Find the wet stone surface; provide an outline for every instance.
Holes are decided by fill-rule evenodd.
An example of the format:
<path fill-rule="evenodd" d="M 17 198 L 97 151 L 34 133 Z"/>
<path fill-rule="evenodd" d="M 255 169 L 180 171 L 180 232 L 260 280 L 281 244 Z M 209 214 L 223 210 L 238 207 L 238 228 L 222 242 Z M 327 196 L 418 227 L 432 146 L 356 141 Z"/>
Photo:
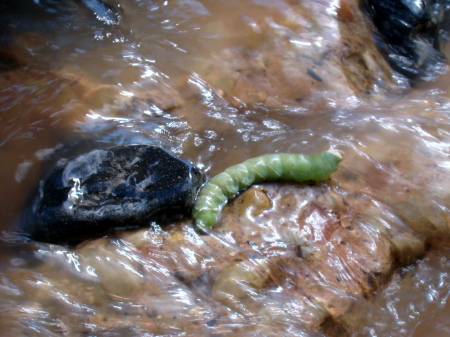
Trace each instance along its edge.
<path fill-rule="evenodd" d="M 48 178 L 41 181 L 37 196 L 25 212 L 22 223 L 22 232 L 33 240 L 53 243 L 74 244 L 84 239 L 98 236 L 109 230 L 119 227 L 131 227 L 146 226 L 150 220 L 166 220 L 184 216 L 190 212 L 198 190 L 205 180 L 205 175 L 193 166 L 175 157 L 161 148 L 145 145 L 116 146 L 105 150 L 94 150 L 55 168 Z"/>
<path fill-rule="evenodd" d="M 366 0 L 364 9 L 371 18 L 376 28 L 375 40 L 377 45 L 384 54 L 393 69 L 412 80 L 433 80 L 445 71 L 445 56 L 440 50 L 440 36 L 445 28 L 445 23 L 448 19 L 448 10 L 443 1 L 434 0 L 422 1 L 400 0 Z"/>

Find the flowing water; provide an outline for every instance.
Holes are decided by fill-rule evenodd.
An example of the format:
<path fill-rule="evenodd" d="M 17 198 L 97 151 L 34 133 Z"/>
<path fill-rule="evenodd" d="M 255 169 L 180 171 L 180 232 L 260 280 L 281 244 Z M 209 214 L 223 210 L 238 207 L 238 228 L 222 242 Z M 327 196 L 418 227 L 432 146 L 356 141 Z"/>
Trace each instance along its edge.
<path fill-rule="evenodd" d="M 450 235 L 450 180 L 450 75 L 443 66 L 441 78 L 411 88 L 406 79 L 391 72 L 365 36 L 370 29 L 368 21 L 360 17 L 353 1 L 293 1 L 121 0 L 107 5 L 94 1 L 28 1 L 20 5 L 8 0 L 0 5 L 2 71 L 0 75 L 1 240 L 0 247 L 0 326 L 5 336 L 228 335 L 262 335 L 259 318 L 238 306 L 218 310 L 220 317 L 208 316 L 216 307 L 207 300 L 209 292 L 205 284 L 171 278 L 169 265 L 175 264 L 175 270 L 213 263 L 193 247 L 205 245 L 190 227 L 191 219 L 161 227 L 154 222 L 150 229 L 108 237 L 74 248 L 17 241 L 16 233 L 22 209 L 41 178 L 55 162 L 95 147 L 116 144 L 157 144 L 213 175 L 250 157 L 273 152 L 312 153 L 332 148 L 344 153 L 342 168 L 333 176 L 333 192 L 351 198 L 352 189 L 369 197 L 381 218 L 400 218 L 425 244 L 427 253 L 416 261 L 409 261 L 389 274 L 389 280 L 373 294 L 355 300 L 346 332 L 353 336 L 450 336 Z M 272 313 L 268 335 L 323 335 L 297 325 L 291 315 L 276 327 Z M 182 233 L 190 245 L 176 249 L 169 245 L 169 260 L 156 250 Z M 286 289 L 279 287 L 267 297 L 255 297 L 258 308 L 267 304 Z M 261 234 L 271 245 L 269 233 Z M 367 27 L 349 33 L 356 26 Z M 445 35 L 441 44 L 446 52 Z"/>

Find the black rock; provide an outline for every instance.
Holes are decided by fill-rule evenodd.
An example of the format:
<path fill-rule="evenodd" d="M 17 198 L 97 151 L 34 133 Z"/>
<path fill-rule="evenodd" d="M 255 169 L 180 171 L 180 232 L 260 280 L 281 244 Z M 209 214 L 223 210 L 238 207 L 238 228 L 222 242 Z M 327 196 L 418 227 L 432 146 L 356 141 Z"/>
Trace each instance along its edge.
<path fill-rule="evenodd" d="M 199 189 L 205 180 L 205 175 L 195 167 L 177 158 L 159 147 L 147 145 L 132 145 L 92 151 L 55 168 L 48 178 L 41 181 L 37 196 L 25 211 L 20 230 L 30 238 L 37 241 L 62 244 L 73 244 L 85 239 L 99 236 L 109 230 L 120 227 L 135 227 L 148 225 L 153 220 L 164 221 L 189 214 Z"/>
<path fill-rule="evenodd" d="M 440 51 L 439 37 L 442 32 L 442 28 L 448 16 L 449 0 L 366 0 L 363 8 L 373 22 L 376 28 L 375 41 L 389 62 L 392 68 L 412 81 L 421 80 L 432 80 L 441 74 L 445 66 L 445 57 Z"/>

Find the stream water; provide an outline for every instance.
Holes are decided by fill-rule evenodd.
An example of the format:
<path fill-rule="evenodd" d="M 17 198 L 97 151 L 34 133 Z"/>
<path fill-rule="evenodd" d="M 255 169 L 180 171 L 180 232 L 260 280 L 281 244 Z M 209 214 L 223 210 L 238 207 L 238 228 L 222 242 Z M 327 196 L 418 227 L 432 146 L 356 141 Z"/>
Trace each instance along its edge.
<path fill-rule="evenodd" d="M 153 259 L 137 244 L 145 239 L 160 246 L 164 238 L 175 240 L 170 231 L 192 224 L 190 218 L 163 228 L 153 222 L 151 229 L 110 237 L 76 248 L 17 241 L 16 233 L 22 210 L 40 179 L 57 161 L 105 144 L 157 144 L 212 175 L 253 156 L 276 152 L 313 153 L 330 148 L 343 152 L 342 169 L 334 174 L 333 185 L 338 194 L 354 190 L 373 198 L 381 218 L 399 217 L 425 243 L 426 255 L 397 268 L 374 294 L 354 301 L 348 336 L 450 336 L 450 194 L 450 73 L 442 65 L 442 77 L 410 87 L 408 80 L 390 70 L 372 47 L 369 21 L 360 17 L 354 1 L 184 0 L 119 0 L 107 5 L 94 1 L 4 1 L 0 6 L 0 55 L 4 61 L 0 68 L 0 201 L 0 328 L 4 336 L 69 336 L 240 335 L 261 335 L 258 318 L 231 308 L 220 313 L 225 323 L 215 325 L 214 317 L 208 317 L 208 305 L 200 303 L 209 291 L 203 283 L 189 289 L 188 283 L 165 279 L 169 272 L 161 260 Z M 265 335 L 321 336 L 327 332 L 313 332 L 286 320 Z M 182 265 L 194 265 L 198 252 L 189 246 L 167 253 Z M 186 230 L 191 244 L 201 246 L 192 231 Z M 442 50 L 446 53 L 448 45 L 443 35 Z M 154 294 L 164 287 L 168 296 Z M 165 322 L 165 315 L 173 315 L 173 322 Z M 366 73 L 359 70 L 364 58 Z M 176 312 L 183 313 L 176 323 Z M 361 25 L 361 31 L 349 29 Z"/>

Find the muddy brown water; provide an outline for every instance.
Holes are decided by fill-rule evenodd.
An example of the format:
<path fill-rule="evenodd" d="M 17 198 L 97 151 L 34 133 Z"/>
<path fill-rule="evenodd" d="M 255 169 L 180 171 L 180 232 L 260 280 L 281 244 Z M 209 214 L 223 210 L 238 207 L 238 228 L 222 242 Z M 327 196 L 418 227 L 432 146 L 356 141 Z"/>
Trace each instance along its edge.
<path fill-rule="evenodd" d="M 351 336 L 450 336 L 450 239 L 450 179 L 450 74 L 444 69 L 440 79 L 410 88 L 405 79 L 391 73 L 367 41 L 367 46 L 351 41 L 347 34 L 351 25 L 365 27 L 354 36 L 365 36 L 369 23 L 360 18 L 354 2 L 324 1 L 297 2 L 291 1 L 138 1 L 122 0 L 114 3 L 120 14 L 119 23 L 111 22 L 75 2 L 69 2 L 54 12 L 44 9 L 48 16 L 36 17 L 28 13 L 5 28 L 3 57 L 9 60 L 0 76 L 0 196 L 0 228 L 2 232 L 0 247 L 0 327 L 6 336 L 103 335 L 196 335 L 188 321 L 194 317 L 208 317 L 207 312 L 183 284 L 173 283 L 164 299 L 145 287 L 140 301 L 133 295 L 144 279 L 154 274 L 154 283 L 163 282 L 167 271 L 161 264 L 146 265 L 146 259 L 130 246 L 139 240 L 132 236 L 126 241 L 113 236 L 80 250 L 37 243 L 17 243 L 15 235 L 21 211 L 42 175 L 57 161 L 101 144 L 158 144 L 213 175 L 250 157 L 273 152 L 297 152 L 312 153 L 332 147 L 344 153 L 343 169 L 334 174 L 334 183 L 346 189 L 357 189 L 389 207 L 426 241 L 428 252 L 422 259 L 399 268 L 385 285 L 369 298 L 355 303 Z M 210 334 L 231 335 L 244 323 L 232 309 L 222 327 L 209 320 Z M 183 316 L 187 323 L 159 323 L 158 302 L 162 312 L 188 312 Z M 322 335 L 295 328 L 284 322 L 281 330 L 272 330 L 273 335 Z M 359 54 L 364 55 L 366 74 L 339 61 Z M 182 252 L 183 264 L 196 256 L 187 246 Z M 141 236 L 157 243 L 154 223 L 151 230 Z M 109 271 L 99 265 L 112 259 L 116 262 Z M 344 40 L 347 46 L 360 46 L 352 52 L 340 49 Z M 140 321 L 141 311 L 148 316 Z"/>

